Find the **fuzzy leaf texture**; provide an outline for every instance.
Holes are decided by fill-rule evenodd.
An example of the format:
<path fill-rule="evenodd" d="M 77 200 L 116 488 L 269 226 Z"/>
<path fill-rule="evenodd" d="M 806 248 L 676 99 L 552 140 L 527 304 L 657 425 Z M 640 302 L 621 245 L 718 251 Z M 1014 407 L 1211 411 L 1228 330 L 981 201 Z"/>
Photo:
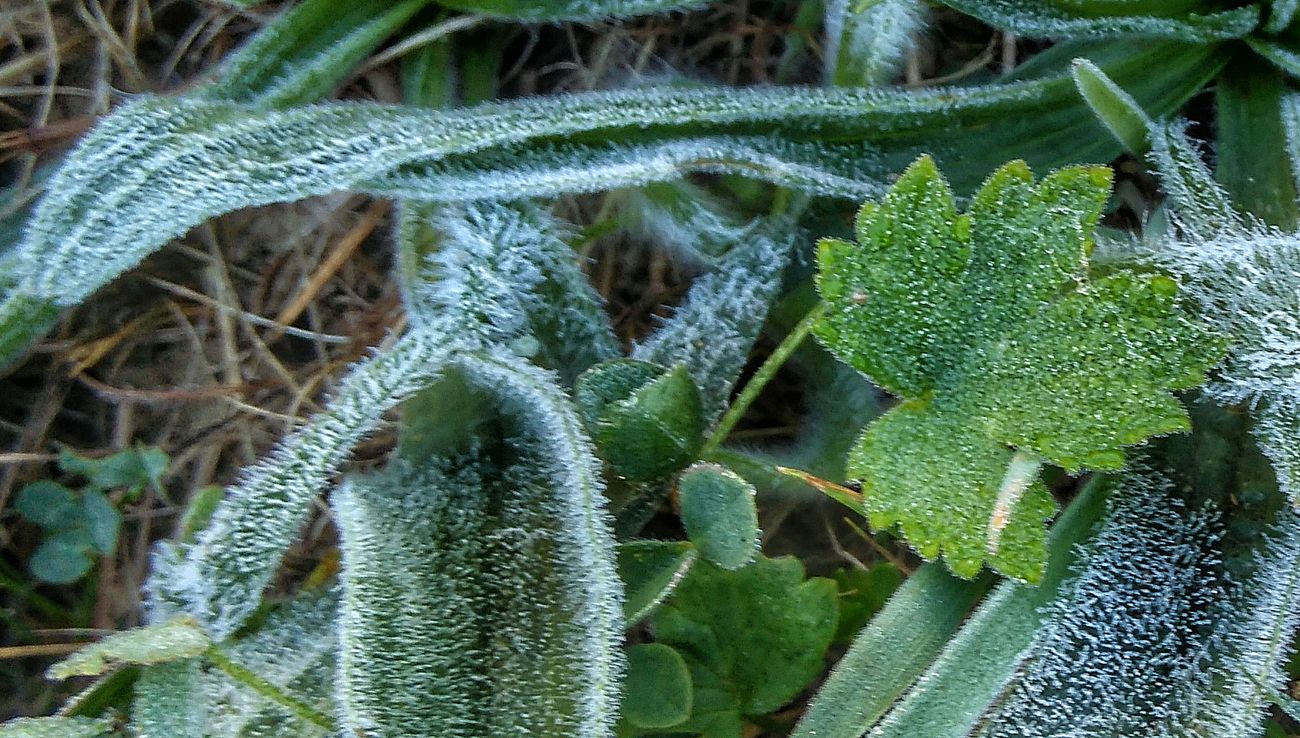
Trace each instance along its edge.
<path fill-rule="evenodd" d="M 194 616 L 217 642 L 232 634 L 258 607 L 262 592 L 275 573 L 283 553 L 297 536 L 316 494 L 326 487 L 332 474 L 348 459 L 355 445 L 378 425 L 385 412 L 433 382 L 441 373 L 454 341 L 432 331 L 414 331 L 401 338 L 388 350 L 357 364 L 340 382 L 325 410 L 283 441 L 265 459 L 244 471 L 242 482 L 231 488 L 193 544 L 163 547 L 156 556 L 148 585 L 154 596 L 156 620 L 185 611 Z"/>
<path fill-rule="evenodd" d="M 912 47 L 915 36 L 924 28 L 925 4 L 916 0 L 880 0 L 865 7 L 856 0 L 832 0 L 827 3 L 826 16 L 825 80 L 829 84 L 840 86 L 875 86 L 888 84 L 902 68 L 906 52 Z"/>
<path fill-rule="evenodd" d="M 439 0 L 439 4 L 447 7 L 503 19 L 535 22 L 588 21 L 623 18 L 699 8 L 707 4 L 707 0 L 550 0 L 542 2 L 526 2 L 518 0 Z"/>
<path fill-rule="evenodd" d="M 1224 9 L 1216 3 L 1198 2 L 1189 3 L 1182 0 L 1146 0 L 1139 2 L 1056 0 L 942 0 L 944 4 L 999 28 L 1021 35 L 1056 39 L 1133 37 L 1168 38 L 1186 42 L 1203 43 L 1243 37 L 1259 25 L 1261 11 L 1258 5 Z"/>
<path fill-rule="evenodd" d="M 408 309 L 415 319 L 428 326 L 436 326 L 466 345 L 509 346 L 535 363 L 557 370 L 568 384 L 591 365 L 620 354 L 601 301 L 580 267 L 579 259 L 566 241 L 571 229 L 537 206 L 484 203 L 442 206 L 430 213 L 426 224 L 406 222 L 400 238 L 403 251 L 420 238 L 420 227 L 435 246 L 434 253 L 422 259 L 421 279 L 409 288 Z"/>
<path fill-rule="evenodd" d="M 19 718 L 0 725 L 0 738 L 102 738 L 115 734 L 112 719 L 96 719 L 80 717 L 42 717 L 40 718 Z"/>
<path fill-rule="evenodd" d="M 738 244 L 716 264 L 713 270 L 694 281 L 684 302 L 664 324 L 632 351 L 632 358 L 665 366 L 684 365 L 699 388 L 705 418 L 710 424 L 725 410 L 733 388 L 781 285 L 781 276 L 793 252 L 790 233 L 772 233 L 756 230 L 746 241 Z M 789 227 L 777 222 L 768 226 L 779 231 Z"/>
<path fill-rule="evenodd" d="M 1084 548 L 1076 564 L 1079 574 L 1050 608 L 1048 621 L 1036 636 L 1021 669 L 989 721 L 988 738 L 1066 734 L 1083 737 L 1191 735 L 1199 695 L 1210 690 L 1212 675 L 1209 668 L 1214 650 L 1227 646 L 1215 637 L 1215 625 L 1223 619 L 1229 597 L 1217 550 L 1223 527 L 1213 508 L 1189 505 L 1172 493 L 1172 484 L 1156 473 L 1132 471 L 1114 494 L 1106 523 Z"/>
<path fill-rule="evenodd" d="M 1295 503 L 1300 504 L 1300 319 L 1300 240 L 1293 234 L 1238 214 L 1184 133 L 1182 122 L 1152 125 L 1152 158 L 1180 229 L 1140 245 L 1137 256 L 1178 276 L 1202 315 L 1217 328 L 1234 338 L 1227 357 L 1206 388 L 1209 395 L 1225 403 L 1246 403 L 1253 407 L 1257 421 L 1253 430 L 1262 449 L 1272 462 L 1280 485 Z M 1300 98 L 1292 95 L 1283 99 L 1283 117 L 1291 142 L 1300 142 Z M 1300 152 L 1300 143 L 1292 143 L 1292 149 Z"/>
<path fill-rule="evenodd" d="M 269 111 L 225 103 L 190 100 L 146 100 L 120 108 L 83 139 L 62 164 L 27 223 L 22 242 L 5 258 L 12 274 L 0 310 L 0 367 L 10 367 L 61 313 L 190 227 L 235 209 L 349 190 L 391 197 L 452 201 L 589 192 L 679 178 L 684 171 L 736 172 L 820 194 L 859 198 L 876 192 L 888 172 L 907 163 L 921 146 L 962 165 L 954 170 L 963 188 L 1015 152 L 1042 163 L 1111 158 L 1117 149 L 1086 113 L 1067 74 L 978 89 L 916 92 L 788 89 L 718 90 L 650 89 L 517 101 L 449 112 L 349 104 Z M 1155 114 L 1169 110 L 1195 91 L 1224 63 L 1215 49 L 1154 42 L 1133 50 L 1109 50 L 1094 60 Z M 1039 144 L 1025 151 L 1027 138 Z"/>
<path fill-rule="evenodd" d="M 47 678 L 60 680 L 75 676 L 95 676 L 122 664 L 136 664 L 149 665 L 181 660 L 198 656 L 210 646 L 210 641 L 192 619 L 180 618 L 166 622 L 113 634 L 99 642 L 81 649 L 47 669 Z"/>
<path fill-rule="evenodd" d="M 613 566 L 614 541 L 607 525 L 597 463 L 576 416 L 550 374 L 518 366 L 516 360 L 466 357 L 459 360 L 475 388 L 492 402 L 502 436 L 485 436 L 476 451 L 450 458 L 433 458 L 414 466 L 398 461 L 381 475 L 353 480 L 341 487 L 334 504 L 342 535 L 344 593 L 338 699 L 344 732 L 394 737 L 527 735 L 575 738 L 609 736 L 622 669 L 622 591 Z"/>
<path fill-rule="evenodd" d="M 911 544 L 927 559 L 942 555 L 954 573 L 971 578 L 986 562 L 1006 575 L 1033 582 L 1044 564 L 1043 523 L 1055 506 L 1026 459 L 1045 460 L 1070 470 L 1121 468 L 1124 446 L 1189 427 L 1186 412 L 1169 390 L 1194 387 L 1221 353 L 1221 344 L 1208 330 L 1183 318 L 1175 303 L 1176 284 L 1166 277 L 1118 272 L 1101 279 L 1087 279 L 1091 235 L 1109 191 L 1110 170 L 1084 167 L 1059 170 L 1036 184 L 1025 164 L 1014 162 L 997 171 L 975 195 L 968 214 L 958 215 L 951 191 L 930 159 L 922 158 L 903 175 L 881 204 L 865 205 L 857 221 L 857 243 L 827 239 L 820 244 L 818 287 L 830 310 L 815 334 L 839 357 L 905 401 L 868 427 L 850 456 L 847 474 L 864 482 L 864 511 L 877 529 L 898 525 Z"/>

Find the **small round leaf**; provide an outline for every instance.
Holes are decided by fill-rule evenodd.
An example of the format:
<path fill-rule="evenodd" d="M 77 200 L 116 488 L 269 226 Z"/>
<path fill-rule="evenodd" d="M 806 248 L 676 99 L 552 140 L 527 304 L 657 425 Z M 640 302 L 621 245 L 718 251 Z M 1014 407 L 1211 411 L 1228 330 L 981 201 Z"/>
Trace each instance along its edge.
<path fill-rule="evenodd" d="M 734 569 L 744 566 L 752 560 L 758 547 L 758 522 L 754 498 L 756 490 L 747 481 L 724 467 L 714 464 L 701 463 L 693 466 L 682 475 L 677 489 L 682 522 L 691 541 L 695 543 L 704 557 L 723 568 Z"/>
<path fill-rule="evenodd" d="M 702 442 L 704 419 L 699 392 L 684 367 L 680 366 L 636 390 L 630 397 L 605 407 L 594 434 L 594 439 L 602 455 L 621 476 L 634 481 L 650 482 L 667 478 L 693 460 Z"/>
<path fill-rule="evenodd" d="M 43 542 L 34 553 L 28 563 L 29 569 L 36 578 L 44 582 L 55 584 L 64 584 L 73 582 L 85 575 L 92 565 L 92 561 L 87 554 L 87 548 L 73 537 L 59 535 L 51 538 Z"/>
<path fill-rule="evenodd" d="M 28 484 L 18 493 L 15 503 L 16 510 L 31 522 L 48 529 L 59 529 L 75 527 L 82 523 L 81 510 L 75 494 L 65 486 L 49 480 L 43 480 Z"/>
<path fill-rule="evenodd" d="M 628 664 L 623 708 L 624 718 L 639 728 L 658 729 L 667 728 L 685 721 L 690 716 L 693 698 L 693 682 L 689 671 L 681 655 L 671 647 L 660 644 L 640 644 L 629 648 L 627 655 Z"/>

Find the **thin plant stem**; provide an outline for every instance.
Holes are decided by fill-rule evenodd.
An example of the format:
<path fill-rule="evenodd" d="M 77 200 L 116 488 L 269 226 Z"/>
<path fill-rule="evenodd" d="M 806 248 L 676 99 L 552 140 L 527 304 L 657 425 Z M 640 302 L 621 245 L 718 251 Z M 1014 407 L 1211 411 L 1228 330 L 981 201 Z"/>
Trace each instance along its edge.
<path fill-rule="evenodd" d="M 728 409 L 713 432 L 704 444 L 700 455 L 705 456 L 716 450 L 727 437 L 752 403 L 799 346 L 826 312 L 827 308 L 825 303 L 819 302 L 789 333 L 760 367 Z"/>
<path fill-rule="evenodd" d="M 256 673 L 232 660 L 216 646 L 211 646 L 204 653 L 204 657 L 211 663 L 231 678 L 266 698 L 287 708 L 299 717 L 332 733 L 336 728 L 334 721 L 328 716 L 317 711 L 304 702 L 289 694 Z"/>

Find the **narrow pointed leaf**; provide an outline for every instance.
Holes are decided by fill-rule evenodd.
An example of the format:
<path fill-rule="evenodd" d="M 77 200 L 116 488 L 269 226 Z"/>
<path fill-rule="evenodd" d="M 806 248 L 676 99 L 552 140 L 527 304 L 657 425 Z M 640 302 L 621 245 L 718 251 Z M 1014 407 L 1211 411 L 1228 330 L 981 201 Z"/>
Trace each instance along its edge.
<path fill-rule="evenodd" d="M 115 733 L 113 720 L 106 718 L 64 717 L 41 717 L 39 718 L 19 718 L 0 724 L 0 738 L 103 738 Z"/>
<path fill-rule="evenodd" d="M 85 647 L 47 669 L 47 678 L 60 680 L 75 676 L 95 676 L 122 664 L 150 665 L 183 660 L 198 656 L 211 645 L 211 641 L 192 619 L 182 618 L 158 624 L 116 633 L 90 646 Z"/>
<path fill-rule="evenodd" d="M 991 583 L 991 576 L 972 582 L 953 577 L 938 563 L 924 566 L 907 579 L 885 606 L 857 637 L 815 696 L 792 734 L 792 738 L 859 738 L 901 698 L 932 662 Z"/>
<path fill-rule="evenodd" d="M 1099 478 L 1085 487 L 1052 528 L 1049 561 L 1037 586 L 1008 581 L 997 586 L 917 681 L 915 685 L 871 731 L 872 738 L 955 738 L 967 736 L 987 708 L 1019 666 L 1022 652 L 1029 646 L 1046 616 L 1042 608 L 1053 600 L 1063 581 L 1069 576 L 1076 545 L 1090 536 L 1104 510 L 1110 482 Z"/>
<path fill-rule="evenodd" d="M 438 0 L 441 5 L 460 10 L 510 20 L 538 22 L 587 21 L 622 18 L 695 9 L 705 4 L 708 0 L 546 0 L 542 2 L 525 2 L 521 0 Z"/>
<path fill-rule="evenodd" d="M 1116 139 L 1123 143 L 1129 152 L 1142 157 L 1150 149 L 1149 132 L 1154 124 L 1132 97 L 1118 86 L 1093 63 L 1085 59 L 1076 59 L 1072 67 L 1075 81 L 1081 94 L 1089 106 Z"/>
<path fill-rule="evenodd" d="M 943 0 L 944 4 L 973 16 L 991 25 L 1020 35 L 1058 39 L 1097 37 L 1124 37 L 1167 38 L 1199 43 L 1244 37 L 1259 25 L 1261 10 L 1255 5 L 1217 11 L 1211 4 L 1202 12 L 1189 12 L 1183 3 L 1166 3 L 1164 8 L 1157 2 L 1100 4 L 1102 9 L 1088 9 L 1089 3 L 1057 2 L 1050 0 Z M 1104 5 L 1122 6 L 1108 12 Z"/>
<path fill-rule="evenodd" d="M 183 557 L 172 564 L 157 562 L 150 584 L 158 600 L 177 610 L 193 614 L 217 641 L 229 636 L 257 609 L 263 590 L 272 579 L 284 551 L 297 536 L 315 495 L 326 486 L 332 473 L 346 461 L 356 443 L 378 425 L 385 411 L 435 381 L 452 344 L 442 335 L 416 331 L 400 339 L 391 349 L 357 365 L 341 382 L 325 410 L 284 441 L 266 459 L 245 472 L 243 482 L 231 488 L 193 544 L 183 546 Z"/>

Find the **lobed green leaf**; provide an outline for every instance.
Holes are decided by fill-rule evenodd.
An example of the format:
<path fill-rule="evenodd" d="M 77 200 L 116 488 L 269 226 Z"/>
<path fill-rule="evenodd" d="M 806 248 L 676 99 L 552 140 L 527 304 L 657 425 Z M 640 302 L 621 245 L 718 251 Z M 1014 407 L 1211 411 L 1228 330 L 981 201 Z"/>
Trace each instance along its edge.
<path fill-rule="evenodd" d="M 1055 509 L 1033 466 L 1019 473 L 1012 464 L 1041 459 L 1071 470 L 1120 468 L 1124 462 L 1123 447 L 1188 427 L 1186 413 L 1169 390 L 1194 387 L 1223 350 L 1207 329 L 1183 317 L 1175 303 L 1176 283 L 1163 276 L 1117 273 L 1088 282 L 1086 271 L 1092 232 L 1108 193 L 1109 171 L 1101 168 L 1066 168 L 1036 184 L 1023 163 L 1011 163 L 993 174 L 972 200 L 968 214 L 958 215 L 952 193 L 930 159 L 922 159 L 905 173 L 879 206 L 868 202 L 857 219 L 857 243 L 827 239 L 820 244 L 818 287 L 830 310 L 814 332 L 833 353 L 906 401 L 869 426 L 850 456 L 847 475 L 864 481 L 864 511 L 877 529 L 899 525 L 910 543 L 927 559 L 943 555 L 953 572 L 970 578 L 987 562 L 1006 575 L 1036 581 L 1044 561 L 1042 523 Z"/>

